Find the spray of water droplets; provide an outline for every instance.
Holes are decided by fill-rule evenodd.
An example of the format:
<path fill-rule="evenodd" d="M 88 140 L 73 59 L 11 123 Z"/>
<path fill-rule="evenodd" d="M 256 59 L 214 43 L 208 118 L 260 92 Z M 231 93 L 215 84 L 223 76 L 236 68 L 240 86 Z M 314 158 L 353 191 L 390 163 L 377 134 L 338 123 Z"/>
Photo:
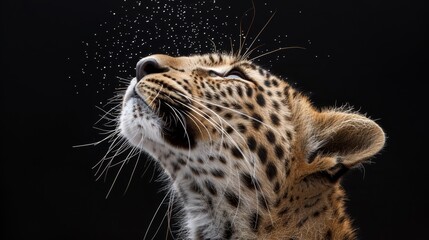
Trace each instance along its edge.
<path fill-rule="evenodd" d="M 118 78 L 131 79 L 135 74 L 135 66 L 138 60 L 149 55 L 159 53 L 177 56 L 203 53 L 217 51 L 229 52 L 232 44 L 237 51 L 240 40 L 240 22 L 243 23 L 241 35 L 244 41 L 244 34 L 252 17 L 251 2 L 239 9 L 232 9 L 227 0 L 205 0 L 192 2 L 183 0 L 123 0 L 117 9 L 109 11 L 108 17 L 97 26 L 97 30 L 90 36 L 81 42 L 83 50 L 83 61 L 78 76 L 68 76 L 75 80 L 74 88 L 76 95 L 90 88 L 93 94 L 113 93 L 116 88 L 121 87 Z M 261 35 L 255 42 L 254 46 L 260 46 L 252 54 L 259 55 L 270 51 L 274 48 L 267 43 L 261 44 Z M 270 44 L 274 43 L 282 47 L 287 46 L 288 35 L 283 33 L 270 37 Z M 268 67 L 285 56 L 277 54 L 267 60 L 265 66 Z M 256 32 L 247 36 L 246 44 L 251 43 L 262 26 L 254 27 Z M 259 9 L 269 14 L 274 14 L 273 10 Z M 263 25 L 267 19 L 255 19 Z M 265 1 L 263 7 L 269 5 Z M 98 101 L 101 106 L 103 101 Z"/>
<path fill-rule="evenodd" d="M 98 88 L 97 93 L 100 93 L 111 90 L 111 85 L 116 77 L 131 78 L 135 72 L 135 65 L 140 58 L 157 53 L 169 54 L 174 56 L 209 52 L 214 50 L 214 45 L 222 45 L 229 44 L 230 32 L 226 30 L 231 28 L 238 29 L 237 17 L 233 17 L 224 14 L 231 6 L 218 6 L 215 0 L 190 3 L 183 0 L 163 0 L 130 1 L 124 0 L 118 9 L 110 11 L 109 18 L 99 24 L 97 31 L 88 39 L 82 41 L 84 52 L 84 62 L 80 70 L 80 75 L 75 85 L 75 91 L 78 95 L 80 90 L 91 85 Z M 237 43 L 238 38 L 232 40 Z"/>

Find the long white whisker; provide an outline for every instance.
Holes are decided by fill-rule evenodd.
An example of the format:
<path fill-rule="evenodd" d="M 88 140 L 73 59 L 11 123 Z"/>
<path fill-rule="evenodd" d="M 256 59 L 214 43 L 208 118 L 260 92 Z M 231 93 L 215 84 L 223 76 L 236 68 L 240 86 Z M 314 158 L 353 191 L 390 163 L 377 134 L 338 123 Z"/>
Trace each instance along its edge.
<path fill-rule="evenodd" d="M 237 149 L 243 157 L 248 163 L 252 163 L 247 157 L 247 156 L 242 150 L 239 144 L 234 140 L 230 134 L 226 132 L 224 128 L 221 126 L 215 126 L 219 124 L 217 123 L 216 122 L 213 126 L 219 131 L 227 137 Z M 243 143 L 247 142 L 246 141 L 242 135 L 230 124 L 224 119 L 222 117 L 212 110 L 208 108 L 203 104 L 202 104 L 197 101 L 193 100 L 195 102 L 206 108 L 206 109 L 210 111 L 218 117 L 222 124 L 222 122 L 224 122 L 236 132 L 243 142 Z M 250 152 L 250 150 L 247 145 L 248 144 L 243 144 L 246 146 L 248 151 Z M 194 108 L 194 111 L 202 111 L 196 108 Z M 183 104 L 186 107 L 190 107 Z M 209 121 L 207 118 L 206 119 Z"/>
<path fill-rule="evenodd" d="M 254 121 L 259 123 L 271 129 L 277 133 L 281 135 L 282 135 L 279 131 L 270 125 L 263 122 L 249 115 L 234 109 L 218 104 L 210 102 L 200 98 L 195 97 L 191 97 L 183 95 L 184 96 L 193 100 L 197 100 L 208 104 L 222 108 L 247 117 Z M 178 94 L 180 94 L 179 92 Z"/>
<path fill-rule="evenodd" d="M 95 146 L 109 139 L 115 135 L 115 133 L 110 134 L 109 136 L 107 136 L 101 140 L 100 140 L 96 142 L 84 144 L 77 145 L 71 146 L 74 148 L 86 147 L 91 146 Z"/>
<path fill-rule="evenodd" d="M 246 11 L 245 14 L 249 11 L 253 9 L 253 14 L 251 22 L 249 28 L 248 28 L 243 41 L 241 45 L 241 41 L 240 42 L 240 47 L 239 51 L 237 55 L 238 55 L 239 59 L 243 59 L 240 55 L 242 51 L 245 46 L 246 41 L 249 33 L 253 25 L 256 14 L 256 9 L 254 3 L 254 1 L 252 1 L 252 8 Z M 241 18 L 240 25 L 240 40 L 241 40 L 241 26 L 243 18 L 242 20 Z"/>
<path fill-rule="evenodd" d="M 146 239 L 148 233 L 151 227 L 153 222 L 159 211 L 162 205 L 168 196 L 168 192 L 164 197 L 159 205 L 156 210 L 153 217 L 152 218 L 147 229 L 143 238 L 144 239 Z"/>
<path fill-rule="evenodd" d="M 188 132 L 187 131 L 186 121 L 185 121 L 184 117 L 180 112 L 176 111 L 176 109 L 169 104 L 165 102 L 164 102 L 167 106 L 171 108 L 174 114 L 176 115 L 177 119 L 181 124 L 184 130 L 186 138 L 187 138 L 188 144 L 188 159 L 190 159 L 191 153 L 191 143 Z"/>
<path fill-rule="evenodd" d="M 214 52 L 218 51 L 216 49 L 216 45 L 214 41 L 212 39 L 208 38 L 208 40 L 212 43 L 214 48 Z"/>
<path fill-rule="evenodd" d="M 130 178 L 127 184 L 126 188 L 124 192 L 124 194 L 126 193 L 129 187 L 133 177 L 138 164 L 140 159 L 141 153 L 141 152 L 139 149 L 138 155 L 136 161 L 136 163 L 134 165 Z"/>
<path fill-rule="evenodd" d="M 262 32 L 263 32 L 270 22 L 274 16 L 275 16 L 276 12 L 274 12 L 271 17 L 270 17 L 266 23 L 254 39 L 251 43 L 246 51 L 243 55 L 246 55 L 247 51 L 250 49 L 259 37 Z"/>
<path fill-rule="evenodd" d="M 295 49 L 305 49 L 303 50 L 307 49 L 303 47 L 293 46 L 291 47 L 284 47 L 280 48 L 264 53 L 249 60 L 249 61 L 253 61 L 261 57 L 277 52 L 282 50 Z"/>

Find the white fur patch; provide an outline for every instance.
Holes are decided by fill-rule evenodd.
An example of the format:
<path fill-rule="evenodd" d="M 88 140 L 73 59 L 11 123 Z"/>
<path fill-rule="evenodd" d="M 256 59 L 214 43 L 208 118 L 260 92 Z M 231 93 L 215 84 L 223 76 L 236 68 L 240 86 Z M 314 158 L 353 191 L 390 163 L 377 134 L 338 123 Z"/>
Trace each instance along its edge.
<path fill-rule="evenodd" d="M 144 149 L 144 144 L 145 140 L 150 140 L 156 142 L 162 142 L 162 138 L 161 134 L 162 130 L 162 124 L 161 120 L 158 115 L 156 115 L 152 109 L 146 104 L 142 98 L 134 96 L 134 89 L 137 83 L 135 77 L 130 83 L 127 89 L 124 97 L 120 119 L 119 129 L 121 134 L 128 139 L 130 143 L 139 148 Z"/>

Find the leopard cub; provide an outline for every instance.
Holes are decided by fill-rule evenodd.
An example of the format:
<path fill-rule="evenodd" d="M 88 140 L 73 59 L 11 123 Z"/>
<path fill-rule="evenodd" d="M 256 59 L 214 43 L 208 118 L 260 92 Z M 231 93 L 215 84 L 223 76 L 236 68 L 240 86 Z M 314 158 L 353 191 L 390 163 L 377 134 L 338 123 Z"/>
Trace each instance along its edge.
<path fill-rule="evenodd" d="M 129 85 L 123 98 L 119 124 L 120 133 L 129 143 L 147 153 L 160 164 L 171 181 L 173 190 L 183 204 L 185 238 L 194 239 L 356 239 L 350 219 L 345 211 L 344 196 L 339 180 L 346 172 L 379 152 L 385 141 L 383 130 L 373 121 L 358 113 L 348 110 L 331 108 L 319 110 L 313 107 L 308 98 L 296 90 L 291 85 L 248 60 L 226 54 L 207 54 L 184 57 L 173 57 L 165 55 L 154 55 L 141 59 L 137 64 L 137 74 Z"/>

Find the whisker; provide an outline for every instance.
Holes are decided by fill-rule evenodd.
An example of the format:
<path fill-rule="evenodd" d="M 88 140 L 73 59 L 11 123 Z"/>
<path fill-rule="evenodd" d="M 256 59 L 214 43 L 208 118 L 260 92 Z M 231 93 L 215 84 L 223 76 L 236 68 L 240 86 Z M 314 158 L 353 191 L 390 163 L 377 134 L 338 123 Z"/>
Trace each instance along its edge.
<path fill-rule="evenodd" d="M 188 144 L 188 159 L 190 159 L 191 153 L 191 143 L 188 132 L 187 131 L 186 122 L 183 116 L 180 112 L 178 114 L 177 112 L 174 107 L 173 107 L 169 104 L 165 102 L 164 103 L 169 107 L 170 107 L 176 116 L 178 121 L 180 122 L 184 130 L 186 138 L 187 138 Z M 182 116 L 179 116 L 180 115 Z"/>
<path fill-rule="evenodd" d="M 249 33 L 253 25 L 256 14 L 256 9 L 254 3 L 254 1 L 252 0 L 252 8 L 247 10 L 242 17 L 240 23 L 240 39 L 241 41 L 241 27 L 242 21 L 244 16 L 248 11 L 253 10 L 253 13 L 251 22 L 249 28 L 248 28 L 246 33 L 244 37 L 243 44 L 240 40 L 240 47 L 237 56 L 238 54 L 239 59 L 244 59 L 240 57 L 240 55 L 242 51 L 245 46 L 245 43 L 247 39 Z"/>
<path fill-rule="evenodd" d="M 110 193 L 113 188 L 113 186 L 114 186 L 121 171 L 123 167 L 126 162 L 124 161 L 121 166 L 116 175 L 106 196 L 106 200 L 110 194 Z"/>
<path fill-rule="evenodd" d="M 257 46 L 250 50 L 244 55 L 243 55 L 241 59 L 243 60 L 247 60 L 247 59 L 254 51 L 263 46 L 265 45 L 263 44 L 261 44 Z"/>
<path fill-rule="evenodd" d="M 212 125 L 228 138 L 237 149 L 243 157 L 248 163 L 252 163 L 247 157 L 247 156 L 242 150 L 240 146 L 232 137 L 229 133 L 227 133 L 225 129 L 221 126 L 217 126 L 217 123 L 216 123 Z M 228 126 L 232 128 L 234 132 L 236 132 L 244 144 L 246 141 L 242 135 L 230 124 L 224 119 L 222 117 L 212 110 L 208 108 L 203 104 L 199 103 L 199 102 L 194 100 L 194 102 L 195 102 L 206 108 L 206 109 L 210 111 L 218 117 L 221 122 L 225 122 Z M 194 111 L 194 112 L 198 111 L 202 111 L 193 107 Z M 250 150 L 246 143 L 243 145 L 247 146 L 247 149 L 250 153 Z M 185 105 L 185 107 L 191 107 Z M 202 117 L 206 118 L 203 116 L 202 116 Z M 206 120 L 208 120 L 207 117 Z"/>
<path fill-rule="evenodd" d="M 232 57 L 234 54 L 234 48 L 232 38 L 230 38 L 230 45 L 231 49 L 230 54 Z"/>
<path fill-rule="evenodd" d="M 168 196 L 168 192 L 164 197 L 161 202 L 158 206 L 154 214 L 154 215 L 151 220 L 147 229 L 143 238 L 144 239 L 146 239 L 148 233 L 151 227 L 153 222 L 159 211 L 162 205 Z M 160 226 L 162 223 L 161 221 L 161 223 Z M 156 237 L 156 234 L 155 235 Z"/>
<path fill-rule="evenodd" d="M 113 132 L 112 134 L 104 138 L 103 139 L 96 142 L 89 143 L 85 144 L 75 145 L 71 147 L 75 148 L 86 147 L 91 146 L 95 146 L 107 140 L 113 136 L 111 135 L 115 135 L 114 134 Z"/>
<path fill-rule="evenodd" d="M 307 48 L 297 46 L 293 46 L 291 47 L 284 47 L 280 48 L 264 53 L 249 60 L 249 61 L 253 61 L 259 58 L 276 52 L 284 50 L 293 49 L 301 49 L 305 50 Z"/>
<path fill-rule="evenodd" d="M 111 143 L 106 153 L 98 163 L 93 166 L 93 169 L 99 164 L 103 162 L 105 162 L 104 161 L 113 149 L 114 148 L 118 145 L 116 144 L 123 144 L 119 141 L 125 141 L 125 139 L 121 138 L 121 137 L 118 133 L 117 135 L 117 131 L 116 130 L 114 134 L 117 136 L 111 141 Z M 96 176 L 99 170 L 97 170 L 95 174 Z"/>
<path fill-rule="evenodd" d="M 131 174 L 125 190 L 124 193 L 125 194 L 129 188 L 131 182 L 133 177 L 138 164 L 140 159 L 141 153 L 140 149 L 139 151 L 138 149 L 138 155 L 135 163 Z"/>
<path fill-rule="evenodd" d="M 261 30 L 259 32 L 251 43 L 246 51 L 243 55 L 247 55 L 246 54 L 248 51 L 253 45 L 259 37 L 262 32 L 263 32 L 270 22 L 275 15 L 276 13 L 275 11 L 270 18 L 268 20 Z"/>
<path fill-rule="evenodd" d="M 214 48 L 214 52 L 218 51 L 216 49 L 216 45 L 214 41 L 212 39 L 208 38 L 208 40 L 212 43 Z"/>
<path fill-rule="evenodd" d="M 198 124 L 194 121 L 196 120 L 197 121 L 203 126 L 206 131 L 208 135 L 210 144 L 210 148 L 209 153 L 212 153 L 213 148 L 212 143 L 213 143 L 213 139 L 210 132 L 206 126 L 195 116 L 191 113 L 185 113 L 186 115 L 190 117 L 190 119 L 195 119 L 195 120 L 191 120 L 198 126 Z M 199 127 L 198 127 L 199 129 L 201 134 L 203 134 Z"/>
<path fill-rule="evenodd" d="M 271 129 L 277 133 L 281 135 L 283 134 L 279 132 L 279 131 L 270 125 L 263 122 L 247 114 L 229 107 L 226 107 L 222 105 L 214 103 L 211 102 L 201 98 L 187 96 L 183 95 L 183 96 L 191 98 L 194 100 L 198 100 L 202 102 L 228 110 L 238 114 L 246 117 L 267 127 Z"/>

